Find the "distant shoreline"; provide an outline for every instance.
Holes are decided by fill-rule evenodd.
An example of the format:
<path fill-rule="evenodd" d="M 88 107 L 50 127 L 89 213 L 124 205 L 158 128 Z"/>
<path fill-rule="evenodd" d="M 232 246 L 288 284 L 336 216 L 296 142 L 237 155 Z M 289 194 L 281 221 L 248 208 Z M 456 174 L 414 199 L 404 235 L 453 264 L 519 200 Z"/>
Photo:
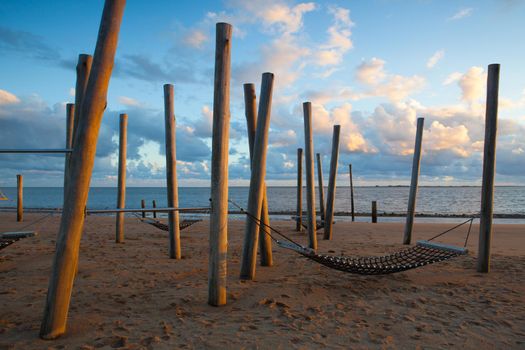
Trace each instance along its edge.
<path fill-rule="evenodd" d="M 479 218 L 479 214 L 456 214 L 434 213 L 416 213 L 414 216 L 424 218 Z M 48 213 L 55 212 L 59 213 L 62 209 L 58 208 L 24 208 L 24 212 L 33 213 Z M 492 217 L 502 219 L 525 219 L 525 214 L 510 214 L 494 213 Z M 377 212 L 378 217 L 405 217 L 407 213 L 383 212 Z M 292 216 L 296 215 L 296 211 L 270 211 L 269 215 L 287 215 Z M 352 212 L 341 211 L 336 211 L 333 216 L 340 217 L 350 217 Z M 11 212 L 16 211 L 16 207 L 13 206 L 9 207 L 0 207 L 0 212 Z M 371 213 L 361 213 L 355 213 L 355 217 L 370 217 Z M 233 210 L 228 213 L 234 215 L 244 214 L 241 211 Z M 108 215 L 106 214 L 88 214 L 91 215 Z"/>

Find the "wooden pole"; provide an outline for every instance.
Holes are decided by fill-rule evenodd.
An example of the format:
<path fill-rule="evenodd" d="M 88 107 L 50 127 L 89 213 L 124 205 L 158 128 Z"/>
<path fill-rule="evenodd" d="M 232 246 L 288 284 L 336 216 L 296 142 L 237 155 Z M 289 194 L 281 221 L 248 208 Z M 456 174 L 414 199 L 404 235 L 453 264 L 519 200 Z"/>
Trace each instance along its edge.
<path fill-rule="evenodd" d="M 416 201 L 418 186 L 418 180 L 420 169 L 421 150 L 423 133 L 424 118 L 417 118 L 417 126 L 415 146 L 413 160 L 412 170 L 410 191 L 409 196 L 407 214 L 406 221 L 404 233 L 403 244 L 410 244 L 411 242 L 413 226 L 415 211 Z"/>
<path fill-rule="evenodd" d="M 49 284 L 43 320 L 41 325 L 40 336 L 45 339 L 55 339 L 65 332 L 67 318 L 76 268 L 78 261 L 80 240 L 84 222 L 84 215 L 96 150 L 96 145 L 101 122 L 106 103 L 108 85 L 114 62 L 120 26 L 125 5 L 125 0 L 110 0 L 105 2 L 90 76 L 79 116 L 70 166 L 71 182 L 66 194 L 59 232 L 57 236 L 56 249 Z"/>
<path fill-rule="evenodd" d="M 352 164 L 349 164 L 349 169 L 350 187 L 351 205 L 351 212 L 352 222 L 356 221 L 355 220 L 354 200 L 353 182 L 352 169 Z"/>
<path fill-rule="evenodd" d="M 268 228 L 270 224 L 268 209 L 266 185 L 264 183 L 263 194 L 263 198 L 261 216 L 261 221 L 263 225 L 260 226 L 260 233 L 262 232 L 259 242 L 260 254 L 260 262 L 261 266 L 273 266 L 272 247 L 270 233 Z M 257 113 L 255 88 L 254 84 L 244 84 L 245 114 L 247 122 L 248 139 L 249 143 L 250 159 L 251 161 L 253 158 L 253 148 L 256 131 Z"/>
<path fill-rule="evenodd" d="M 372 201 L 372 211 L 371 215 L 372 219 L 372 223 L 377 223 L 377 201 Z"/>
<path fill-rule="evenodd" d="M 72 149 L 73 137 L 74 119 L 75 109 L 75 105 L 69 102 L 66 106 L 66 146 L 65 144 L 66 149 Z M 65 153 L 64 179 L 63 191 L 64 191 L 63 196 L 65 200 L 65 194 L 69 179 L 69 166 L 71 153 Z"/>
<path fill-rule="evenodd" d="M 153 208 L 157 208 L 156 203 L 156 201 L 154 200 L 152 200 L 152 206 Z M 153 218 L 157 218 L 157 214 L 154 210 L 152 213 L 153 214 Z"/>
<path fill-rule="evenodd" d="M 73 136 L 72 145 L 76 144 L 77 137 L 76 134 L 78 127 L 81 109 L 85 94 L 89 78 L 91 71 L 93 60 L 93 56 L 86 54 L 80 54 L 78 58 L 76 69 L 76 75 L 75 98 L 75 105 L 73 131 Z"/>
<path fill-rule="evenodd" d="M 127 114 L 120 114 L 119 123 L 119 151 L 118 174 L 118 179 L 117 208 L 121 209 L 125 208 L 126 186 L 126 174 L 127 152 L 127 130 L 128 118 Z M 120 243 L 124 242 L 124 213 L 116 213 L 116 243 Z"/>
<path fill-rule="evenodd" d="M 144 209 L 145 209 L 145 200 L 143 199 L 141 199 L 141 208 Z M 146 211 L 142 211 L 142 218 L 146 218 Z"/>
<path fill-rule="evenodd" d="M 319 198 L 320 208 L 321 221 L 324 222 L 325 218 L 325 212 L 324 191 L 323 182 L 322 165 L 320 153 L 316 154 L 317 161 L 318 183 Z"/>
<path fill-rule="evenodd" d="M 327 197 L 327 205 L 325 221 L 324 226 L 324 234 L 323 238 L 326 240 L 331 240 L 333 235 L 333 222 L 335 210 L 336 181 L 337 173 L 339 151 L 340 129 L 340 125 L 334 125 L 333 129 L 332 150 L 330 165 L 330 170 L 328 190 Z"/>
<path fill-rule="evenodd" d="M 210 233 L 209 243 L 210 247 L 208 280 L 209 284 L 208 293 L 208 304 L 215 306 L 226 305 L 227 259 L 228 195 L 228 162 L 229 140 L 230 110 L 230 82 L 231 60 L 231 45 L 232 25 L 225 23 L 216 23 L 216 40 L 215 63 L 213 117 L 211 176 L 211 196 Z"/>
<path fill-rule="evenodd" d="M 302 169 L 303 149 L 298 147 L 297 152 L 297 212 L 296 227 L 296 231 L 302 231 L 303 228 L 302 223 L 302 212 L 303 214 L 302 205 Z"/>
<path fill-rule="evenodd" d="M 317 249 L 316 224 L 315 196 L 314 173 L 313 148 L 312 123 L 312 119 L 311 102 L 303 102 L 304 123 L 305 145 L 305 161 L 306 183 L 307 204 L 308 222 L 308 227 L 309 247 L 313 249 Z"/>
<path fill-rule="evenodd" d="M 166 158 L 167 193 L 167 201 L 168 207 L 178 207 L 179 202 L 178 197 L 178 187 L 176 163 L 176 121 L 174 111 L 174 87 L 170 84 L 164 84 L 164 91 L 165 113 L 165 136 Z M 180 231 L 179 220 L 179 212 L 170 212 L 168 215 L 169 237 L 169 256 L 173 259 L 181 259 Z"/>
<path fill-rule="evenodd" d="M 266 164 L 266 152 L 268 145 L 268 135 L 270 120 L 274 74 L 266 72 L 262 74 L 261 91 L 261 99 L 259 105 L 256 131 L 253 149 L 253 155 L 247 211 L 250 215 L 246 217 L 245 234 L 241 267 L 240 278 L 244 280 L 252 280 L 255 276 L 258 237 L 259 231 L 259 222 L 261 219 L 262 204 L 264 195 Z"/>
<path fill-rule="evenodd" d="M 22 222 L 23 220 L 23 176 L 20 174 L 17 175 L 17 222 Z"/>
<path fill-rule="evenodd" d="M 493 209 L 493 198 L 496 158 L 497 123 L 498 111 L 499 79 L 500 64 L 492 64 L 488 66 L 487 87 L 486 112 L 484 151 L 481 205 L 480 220 L 480 228 L 477 267 L 478 272 L 489 273 L 490 267 Z"/>

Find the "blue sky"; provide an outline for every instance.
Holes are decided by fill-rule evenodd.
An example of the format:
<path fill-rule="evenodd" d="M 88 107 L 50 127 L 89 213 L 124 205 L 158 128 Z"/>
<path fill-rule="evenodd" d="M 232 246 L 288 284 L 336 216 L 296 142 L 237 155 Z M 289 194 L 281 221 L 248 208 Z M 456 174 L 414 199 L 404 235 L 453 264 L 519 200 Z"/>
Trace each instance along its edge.
<path fill-rule="evenodd" d="M 301 102 L 311 101 L 313 105 L 314 149 L 323 155 L 323 168 L 328 172 L 332 125 L 341 124 L 339 180 L 346 185 L 348 164 L 352 162 L 357 185 L 407 184 L 410 176 L 416 118 L 425 117 L 421 182 L 426 185 L 479 184 L 481 176 L 486 72 L 488 64 L 501 63 L 499 128 L 497 158 L 497 184 L 525 185 L 525 67 L 522 62 L 525 55 L 524 36 L 525 3 L 521 1 L 388 1 L 225 1 L 134 1 L 127 4 L 122 25 L 114 72 L 109 89 L 108 104 L 100 134 L 92 186 L 115 186 L 118 114 L 129 114 L 128 184 L 132 186 L 161 186 L 165 184 L 162 84 L 175 84 L 179 184 L 187 186 L 209 184 L 214 41 L 215 22 L 224 21 L 234 25 L 232 53 L 230 169 L 231 184 L 248 184 L 249 174 L 246 129 L 243 108 L 242 83 L 252 82 L 259 86 L 261 74 L 267 71 L 275 73 L 267 178 L 273 185 L 294 185 L 296 173 L 296 148 L 305 146 Z M 1 1 L 0 10 L 0 147 L 63 147 L 65 131 L 65 103 L 73 101 L 77 54 L 93 52 L 103 5 L 103 1 Z M 15 186 L 15 174 L 23 173 L 26 186 L 60 186 L 62 182 L 63 158 L 55 157 L 1 155 L 0 161 L 0 186 Z"/>

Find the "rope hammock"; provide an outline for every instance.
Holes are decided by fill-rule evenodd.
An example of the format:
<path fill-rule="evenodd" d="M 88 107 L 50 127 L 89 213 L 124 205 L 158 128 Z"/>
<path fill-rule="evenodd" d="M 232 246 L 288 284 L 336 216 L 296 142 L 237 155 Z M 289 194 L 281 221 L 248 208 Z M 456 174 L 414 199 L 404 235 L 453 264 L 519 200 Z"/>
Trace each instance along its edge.
<path fill-rule="evenodd" d="M 278 240 L 269 233 L 270 236 L 280 247 L 292 250 L 312 260 L 329 268 L 355 274 L 366 275 L 381 275 L 394 273 L 408 270 L 457 257 L 468 253 L 466 247 L 472 226 L 473 218 L 451 228 L 433 237 L 426 241 L 418 241 L 416 245 L 392 254 L 383 256 L 355 257 L 334 256 L 321 254 L 317 254 L 313 249 L 302 246 L 274 228 L 266 225 L 258 219 L 230 200 L 231 203 L 237 207 L 245 214 L 255 221 L 260 226 L 267 226 L 269 229 L 288 241 L 282 241 Z M 464 247 L 464 248 L 432 242 L 430 241 L 468 223 L 470 223 Z"/>
<path fill-rule="evenodd" d="M 161 221 L 149 218 L 137 218 L 139 219 L 143 222 L 151 225 L 161 230 L 165 231 L 169 231 L 169 226 L 161 222 Z M 203 221 L 199 219 L 184 219 L 186 220 L 182 220 L 179 224 L 179 229 L 182 230 L 198 222 Z"/>
<path fill-rule="evenodd" d="M 0 250 L 1 250 L 21 239 L 24 238 L 35 236 L 37 233 L 34 231 L 24 231 L 20 232 L 12 232 L 0 233 Z"/>

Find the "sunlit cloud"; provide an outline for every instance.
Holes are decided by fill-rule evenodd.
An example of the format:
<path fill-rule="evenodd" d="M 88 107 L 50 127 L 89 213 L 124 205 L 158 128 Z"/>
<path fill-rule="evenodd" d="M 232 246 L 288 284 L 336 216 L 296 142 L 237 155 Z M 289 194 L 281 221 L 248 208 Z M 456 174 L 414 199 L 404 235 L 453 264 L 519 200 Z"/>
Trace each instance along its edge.
<path fill-rule="evenodd" d="M 468 17 L 472 14 L 473 8 L 463 8 L 458 11 L 450 17 L 448 19 L 449 21 L 458 20 Z"/>
<path fill-rule="evenodd" d="M 445 51 L 443 50 L 438 50 L 429 58 L 426 64 L 427 68 L 432 68 L 444 57 Z"/>
<path fill-rule="evenodd" d="M 0 105 L 14 104 L 20 102 L 19 98 L 15 95 L 5 90 L 0 89 Z"/>

